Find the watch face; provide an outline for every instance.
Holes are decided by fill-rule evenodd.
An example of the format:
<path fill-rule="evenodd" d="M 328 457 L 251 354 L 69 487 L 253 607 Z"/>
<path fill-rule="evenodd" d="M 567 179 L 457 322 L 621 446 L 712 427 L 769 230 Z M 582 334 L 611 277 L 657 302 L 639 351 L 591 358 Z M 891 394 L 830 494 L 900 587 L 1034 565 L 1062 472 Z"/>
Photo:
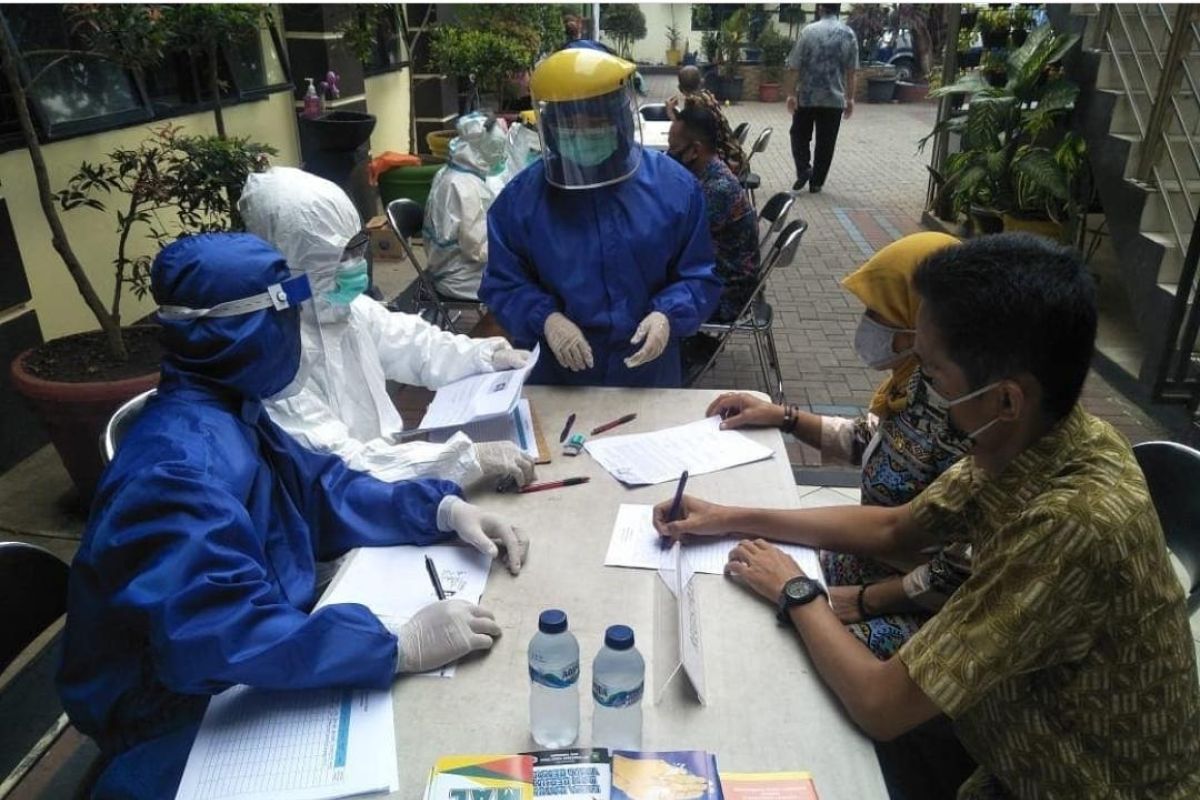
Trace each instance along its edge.
<path fill-rule="evenodd" d="M 784 592 L 788 599 L 793 601 L 804 602 L 812 598 L 819 590 L 815 581 L 805 577 L 791 579 L 785 585 Z"/>

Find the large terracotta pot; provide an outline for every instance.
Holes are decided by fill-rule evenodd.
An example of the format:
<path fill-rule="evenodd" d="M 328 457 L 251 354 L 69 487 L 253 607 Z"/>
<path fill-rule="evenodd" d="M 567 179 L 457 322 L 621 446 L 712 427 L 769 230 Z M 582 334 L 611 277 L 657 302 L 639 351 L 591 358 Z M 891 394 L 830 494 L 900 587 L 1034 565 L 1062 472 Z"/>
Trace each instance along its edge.
<path fill-rule="evenodd" d="M 33 349 L 22 352 L 14 359 L 11 369 L 15 389 L 28 400 L 45 424 L 53 444 L 79 493 L 81 504 L 89 504 L 103 469 L 99 445 L 101 435 L 109 419 L 117 408 L 131 398 L 156 386 L 159 379 L 158 370 L 142 376 L 108 382 L 82 383 L 50 381 L 37 377 L 25 369 L 24 362 Z"/>
<path fill-rule="evenodd" d="M 760 102 L 769 103 L 779 102 L 780 97 L 780 84 L 776 83 L 760 83 L 758 89 Z"/>

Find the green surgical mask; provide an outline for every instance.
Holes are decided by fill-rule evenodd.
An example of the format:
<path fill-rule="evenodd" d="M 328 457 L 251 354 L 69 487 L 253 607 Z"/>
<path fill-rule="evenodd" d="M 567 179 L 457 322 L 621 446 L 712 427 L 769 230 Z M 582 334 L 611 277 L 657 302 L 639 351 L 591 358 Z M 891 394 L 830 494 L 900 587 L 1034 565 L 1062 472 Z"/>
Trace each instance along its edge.
<path fill-rule="evenodd" d="M 600 128 L 588 128 L 580 129 L 560 128 L 558 132 L 559 149 L 563 158 L 583 167 L 592 167 L 600 164 L 613 155 L 618 145 L 617 129 L 612 125 Z"/>
<path fill-rule="evenodd" d="M 357 297 L 366 291 L 369 285 L 368 265 L 366 259 L 361 258 L 342 264 L 335 278 L 335 289 L 325 294 L 329 302 L 338 305 L 348 305 Z"/>

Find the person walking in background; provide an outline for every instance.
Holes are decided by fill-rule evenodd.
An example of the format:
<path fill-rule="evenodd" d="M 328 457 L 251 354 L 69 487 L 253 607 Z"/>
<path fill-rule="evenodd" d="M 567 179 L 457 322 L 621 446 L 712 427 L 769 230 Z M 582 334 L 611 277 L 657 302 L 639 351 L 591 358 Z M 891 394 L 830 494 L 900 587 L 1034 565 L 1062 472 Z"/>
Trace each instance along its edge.
<path fill-rule="evenodd" d="M 820 19 L 804 27 L 787 61 L 788 67 L 795 71 L 793 82 L 794 91 L 787 99 L 787 108 L 793 115 L 790 136 L 797 177 L 792 189 L 799 191 L 807 183 L 812 193 L 821 192 L 831 164 L 842 117 L 849 119 L 854 110 L 855 74 L 858 67 L 858 44 L 854 32 L 846 25 L 838 20 L 839 4 L 818 4 Z M 810 149 L 815 127 L 815 157 Z"/>

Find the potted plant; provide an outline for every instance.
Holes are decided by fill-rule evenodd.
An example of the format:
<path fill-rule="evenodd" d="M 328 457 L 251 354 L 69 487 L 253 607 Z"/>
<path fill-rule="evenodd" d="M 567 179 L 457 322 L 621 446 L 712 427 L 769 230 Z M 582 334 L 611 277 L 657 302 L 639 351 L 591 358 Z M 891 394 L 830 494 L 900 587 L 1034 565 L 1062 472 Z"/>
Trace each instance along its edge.
<path fill-rule="evenodd" d="M 980 10 L 976 23 L 976 29 L 980 32 L 984 49 L 1001 49 L 1008 47 L 1011 23 L 1010 14 L 1005 8 Z"/>
<path fill-rule="evenodd" d="M 783 78 L 785 62 L 791 50 L 793 43 L 785 38 L 771 27 L 767 27 L 759 37 L 759 46 L 762 52 L 762 80 L 759 85 L 759 101 L 764 102 L 777 102 L 780 98 L 780 84 Z"/>
<path fill-rule="evenodd" d="M 638 5 L 622 3 L 612 3 L 601 6 L 601 29 L 613 39 L 621 56 L 632 61 L 631 43 L 646 38 L 646 25 L 644 13 Z"/>
<path fill-rule="evenodd" d="M 682 55 L 679 46 L 681 35 L 680 31 L 676 26 L 672 25 L 667 27 L 668 48 L 666 54 L 666 63 L 671 66 L 676 66 L 682 61 Z"/>
<path fill-rule="evenodd" d="M 1006 84 L 995 88 L 974 72 L 954 84 L 931 92 L 932 97 L 961 93 L 970 96 L 967 114 L 943 120 L 921 143 L 921 147 L 934 135 L 944 131 L 960 133 L 963 149 L 948 156 L 942 171 L 933 173 L 941 194 L 949 197 L 956 212 L 972 215 L 978 227 L 989 231 L 1005 224 L 1028 229 L 1028 221 L 1051 222 L 1057 231 L 1069 226 L 1078 212 L 1073 190 L 1084 165 L 1084 142 L 1066 131 L 1065 124 L 1080 89 L 1060 74 L 1047 78 L 1055 64 L 1077 43 L 1079 37 L 1058 35 L 1047 25 L 1032 32 L 1024 45 L 1010 53 L 1006 61 Z"/>
<path fill-rule="evenodd" d="M 1027 8 L 1023 6 L 1017 6 L 1011 13 L 1011 38 L 1013 46 L 1018 47 L 1022 46 L 1027 39 L 1029 30 L 1033 24 L 1033 13 Z"/>
<path fill-rule="evenodd" d="M 719 90 L 719 76 L 717 70 L 720 51 L 720 41 L 718 33 L 712 30 L 703 32 L 701 45 L 706 61 L 703 70 L 705 88 L 715 95 Z"/>
<path fill-rule="evenodd" d="M 746 16 L 743 9 L 739 9 L 723 22 L 719 34 L 721 65 L 718 96 L 718 100 L 736 103 L 742 99 L 742 90 L 744 79 L 739 73 L 738 65 L 744 40 L 746 24 Z"/>
<path fill-rule="evenodd" d="M 503 107 L 505 89 L 512 75 L 531 67 L 536 53 L 524 42 L 512 35 L 496 31 L 468 29 L 457 25 L 445 25 L 436 29 L 431 39 L 431 56 L 438 71 L 465 79 L 469 82 L 470 92 L 466 110 L 470 111 L 482 106 L 498 111 Z M 447 131 L 448 137 L 445 144 L 455 135 L 452 131 Z"/>

